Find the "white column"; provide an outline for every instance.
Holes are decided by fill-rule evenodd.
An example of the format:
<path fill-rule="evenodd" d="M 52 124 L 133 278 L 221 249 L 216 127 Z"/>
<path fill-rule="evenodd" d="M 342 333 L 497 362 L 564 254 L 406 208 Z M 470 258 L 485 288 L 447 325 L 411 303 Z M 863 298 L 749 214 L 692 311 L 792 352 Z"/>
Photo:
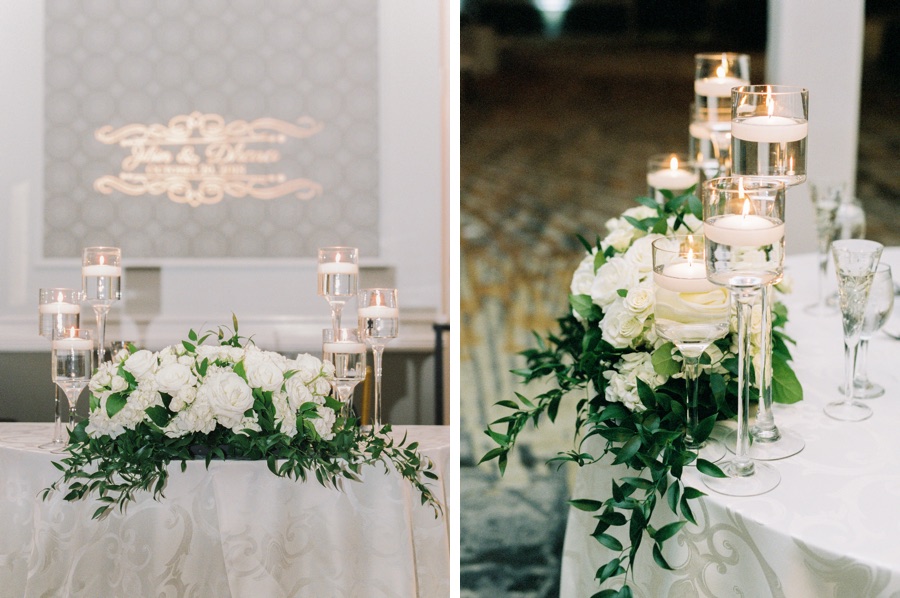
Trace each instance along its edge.
<path fill-rule="evenodd" d="M 864 21 L 864 0 L 768 0 L 767 80 L 763 83 L 804 86 L 809 92 L 808 182 L 846 183 L 851 193 L 855 192 L 858 142 L 859 111 L 862 68 Z M 787 229 L 788 252 L 814 251 L 815 247 L 815 231 L 809 195 L 809 184 L 788 190 Z"/>

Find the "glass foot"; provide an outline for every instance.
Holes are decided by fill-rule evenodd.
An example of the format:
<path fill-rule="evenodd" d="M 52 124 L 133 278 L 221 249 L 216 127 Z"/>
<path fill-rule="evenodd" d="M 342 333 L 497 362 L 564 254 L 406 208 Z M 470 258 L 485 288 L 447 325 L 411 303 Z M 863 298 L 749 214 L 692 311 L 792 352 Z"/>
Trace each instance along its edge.
<path fill-rule="evenodd" d="M 39 444 L 38 448 L 46 450 L 50 450 L 56 452 L 62 449 L 67 445 L 67 441 L 63 440 L 52 440 L 48 442 L 40 445 Z"/>
<path fill-rule="evenodd" d="M 838 313 L 839 309 L 837 305 L 826 303 L 828 302 L 820 302 L 815 304 L 809 305 L 804 308 L 805 313 L 816 316 L 830 316 Z"/>
<path fill-rule="evenodd" d="M 689 447 L 690 449 L 698 452 L 698 457 L 714 463 L 719 461 L 726 455 L 726 447 L 719 441 L 713 438 L 709 438 L 702 443 L 698 450 L 697 448 Z M 696 461 L 688 465 L 688 467 L 696 467 Z"/>
<path fill-rule="evenodd" d="M 867 381 L 855 381 L 854 386 L 854 399 L 869 399 L 881 397 L 885 394 L 885 390 L 881 385 Z M 841 394 L 846 396 L 845 386 L 841 385 L 838 389 Z"/>
<path fill-rule="evenodd" d="M 778 427 L 779 436 L 777 440 L 760 439 L 751 433 L 752 439 L 748 454 L 752 459 L 762 461 L 769 461 L 783 459 L 794 455 L 802 451 L 805 446 L 805 441 L 798 435 L 790 430 Z M 734 452 L 737 436 L 736 431 L 731 431 L 726 440 L 726 446 L 730 452 Z"/>
<path fill-rule="evenodd" d="M 872 416 L 873 412 L 869 407 L 856 401 L 838 401 L 827 404 L 824 408 L 824 412 L 829 416 L 835 419 L 843 421 L 861 421 L 867 419 Z"/>
<path fill-rule="evenodd" d="M 746 476 L 738 475 L 734 467 L 733 462 L 729 461 L 720 468 L 729 476 L 725 478 L 716 478 L 705 475 L 701 476 L 703 483 L 711 490 L 721 494 L 733 496 L 753 496 L 766 493 L 777 487 L 781 480 L 780 473 L 772 466 L 766 463 L 755 462 L 753 474 Z"/>

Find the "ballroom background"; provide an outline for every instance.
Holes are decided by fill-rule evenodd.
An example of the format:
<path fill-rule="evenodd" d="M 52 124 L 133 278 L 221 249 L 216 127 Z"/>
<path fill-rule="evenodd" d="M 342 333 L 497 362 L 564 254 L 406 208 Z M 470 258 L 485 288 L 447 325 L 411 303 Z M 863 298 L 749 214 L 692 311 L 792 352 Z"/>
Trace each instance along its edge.
<path fill-rule="evenodd" d="M 702 51 L 742 51 L 751 54 L 752 83 L 762 83 L 766 75 L 766 2 L 731 3 L 707 1 L 654 3 L 634 1 L 532 2 L 467 2 L 462 10 L 461 191 L 461 583 L 464 596 L 556 597 L 572 469 L 555 470 L 544 462 L 571 443 L 571 427 L 546 423 L 523 434 L 503 480 L 493 462 L 475 465 L 493 444 L 481 430 L 507 410 L 492 405 L 519 392 L 529 396 L 540 393 L 540 387 L 521 387 L 508 371 L 523 364 L 517 353 L 533 344 L 532 330 L 546 333 L 566 308 L 569 282 L 583 250 L 575 234 L 591 239 L 603 230 L 603 223 L 634 204 L 634 198 L 645 193 L 646 158 L 655 153 L 687 150 L 694 53 Z M 867 237 L 892 246 L 900 243 L 900 161 L 897 156 L 900 131 L 895 98 L 899 88 L 900 11 L 889 2 L 866 2 L 860 120 L 855 189 L 867 213 Z M 811 115 L 824 103 L 811 92 Z"/>
<path fill-rule="evenodd" d="M 110 244 L 123 248 L 123 299 L 111 310 L 107 341 L 126 340 L 154 350 L 179 341 L 188 331 L 230 324 L 232 312 L 261 347 L 286 353 L 321 352 L 321 328 L 331 325 L 328 304 L 316 294 L 316 247 L 343 244 L 361 248 L 360 287 L 393 286 L 399 288 L 402 333 L 385 351 L 385 421 L 431 424 L 448 417 L 435 412 L 435 345 L 435 323 L 445 323 L 449 312 L 448 85 L 447 21 L 450 3 L 391 0 L 375 3 L 318 0 L 166 2 L 95 0 L 84 3 L 14 1 L 0 12 L 0 74 L 9 93 L 0 96 L 0 197 L 4 210 L 0 232 L 0 418 L 41 422 L 52 418 L 52 385 L 49 378 L 49 344 L 37 335 L 36 294 L 41 287 L 80 287 L 81 247 Z M 217 123 L 230 131 L 227 143 L 214 143 L 203 127 Z M 226 181 L 223 197 L 204 189 L 209 174 Z M 186 133 L 177 127 L 196 116 L 202 125 Z M 93 314 L 85 309 L 82 325 L 93 328 Z M 164 141 L 158 146 L 148 141 L 148 133 Z M 355 301 L 344 312 L 353 320 Z"/>

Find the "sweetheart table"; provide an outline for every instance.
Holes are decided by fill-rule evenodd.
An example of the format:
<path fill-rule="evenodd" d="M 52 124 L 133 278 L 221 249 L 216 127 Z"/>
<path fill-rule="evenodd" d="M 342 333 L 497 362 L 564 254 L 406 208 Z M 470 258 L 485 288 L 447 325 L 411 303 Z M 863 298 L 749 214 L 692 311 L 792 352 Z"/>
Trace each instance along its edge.
<path fill-rule="evenodd" d="M 343 491 L 322 487 L 314 478 L 303 483 L 276 477 L 261 461 L 213 461 L 207 470 L 203 461 L 188 462 L 186 472 L 180 472 L 180 462 L 172 464 L 164 499 L 155 502 L 149 494 L 139 493 L 123 514 L 116 511 L 101 520 L 90 520 L 98 504 L 92 498 L 68 503 L 58 491 L 43 502 L 38 493 L 61 476 L 51 462 L 62 457 L 34 447 L 52 437 L 52 424 L 7 423 L 0 426 L 0 597 L 64 596 L 295 597 L 435 597 L 449 595 L 449 514 L 436 518 L 430 508 L 421 505 L 418 492 L 395 472 L 379 467 L 366 467 L 361 482 L 344 482 Z M 431 486 L 435 497 L 446 505 L 449 458 L 449 428 L 445 426 L 396 426 L 391 434 L 420 442 L 420 452 L 433 460 L 440 479 Z"/>
<path fill-rule="evenodd" d="M 697 525 L 687 524 L 678 535 L 666 543 L 665 556 L 675 571 L 665 571 L 654 565 L 648 540 L 641 547 L 632 585 L 637 597 L 685 596 L 862 597 L 900 597 L 900 463 L 900 342 L 879 332 L 869 343 L 869 377 L 887 388 L 885 396 L 867 401 L 875 413 L 870 419 L 855 423 L 833 420 L 823 413 L 823 405 L 839 397 L 837 388 L 843 381 L 843 340 L 840 314 L 824 317 L 808 316 L 802 309 L 817 298 L 815 255 L 800 255 L 786 259 L 786 275 L 793 280 L 793 292 L 782 297 L 790 312 L 786 333 L 798 342 L 792 349 L 794 369 L 804 388 L 804 401 L 791 405 L 773 405 L 776 424 L 799 434 L 807 442 L 804 450 L 791 458 L 770 462 L 782 474 L 779 486 L 769 493 L 753 497 L 728 497 L 707 491 L 695 469 L 685 471 L 684 482 L 709 494 L 693 504 Z M 599 589 L 594 579 L 597 568 L 613 556 L 590 536 L 596 524 L 590 514 L 570 508 L 562 565 L 561 594 L 566 597 L 590 596 Z M 572 497 L 596 499 L 596 492 L 609 493 L 611 466 L 601 463 L 579 469 Z M 891 264 L 895 280 L 900 280 L 900 248 L 887 248 L 881 261 Z M 653 525 L 657 528 L 675 519 L 661 501 L 654 515 Z M 900 331 L 900 300 L 885 330 Z M 730 426 L 718 424 L 715 434 L 724 438 Z M 829 265 L 829 289 L 837 288 Z"/>

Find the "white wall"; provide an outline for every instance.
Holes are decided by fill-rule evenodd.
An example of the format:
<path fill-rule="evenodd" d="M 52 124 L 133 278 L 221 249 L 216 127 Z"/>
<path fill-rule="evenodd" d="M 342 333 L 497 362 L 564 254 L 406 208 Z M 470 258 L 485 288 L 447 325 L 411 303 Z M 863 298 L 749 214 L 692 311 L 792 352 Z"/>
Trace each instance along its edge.
<path fill-rule="evenodd" d="M 846 183 L 851 192 L 855 191 L 858 144 L 859 111 L 862 68 L 864 21 L 864 0 L 770 0 L 768 4 L 769 16 L 767 58 L 767 83 L 803 86 L 809 90 L 808 182 L 829 184 Z M 815 251 L 815 228 L 808 184 L 787 190 L 788 209 L 786 218 L 788 251 Z"/>
<path fill-rule="evenodd" d="M 391 267 L 400 295 L 403 324 L 396 348 L 425 349 L 434 345 L 430 324 L 442 309 L 442 298 L 449 292 L 442 281 L 442 200 L 441 9 L 438 1 L 406 0 L 379 1 L 380 137 L 380 257 L 363 262 L 363 277 L 390 282 Z M 45 350 L 47 342 L 36 335 L 36 299 L 38 287 L 80 286 L 79 260 L 44 260 L 41 256 L 41 231 L 43 196 L 43 67 L 44 3 L 31 0 L 5 0 L 0 15 L 0 78 L 4 83 L 0 106 L 0 224 L 0 351 Z M 115 308 L 112 317 L 123 322 L 112 325 L 108 337 L 125 337 L 152 348 L 178 341 L 188 328 L 229 322 L 231 310 L 240 317 L 244 331 L 257 333 L 257 342 L 272 350 L 312 350 L 319 345 L 320 331 L 329 321 L 328 305 L 315 294 L 315 255 L 303 260 L 164 263 L 160 270 L 159 313 L 148 314 L 149 322 L 127 308 L 128 275 L 125 279 L 126 303 Z"/>

